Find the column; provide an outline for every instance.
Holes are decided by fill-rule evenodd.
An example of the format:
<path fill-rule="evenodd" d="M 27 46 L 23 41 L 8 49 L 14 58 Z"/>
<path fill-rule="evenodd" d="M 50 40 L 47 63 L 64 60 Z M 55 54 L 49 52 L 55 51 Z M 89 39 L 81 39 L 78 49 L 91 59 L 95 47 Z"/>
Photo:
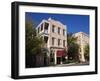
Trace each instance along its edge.
<path fill-rule="evenodd" d="M 43 32 L 45 32 L 44 28 L 45 24 L 45 22 L 43 22 Z"/>
<path fill-rule="evenodd" d="M 57 58 L 56 51 L 54 52 L 54 56 L 55 62 L 54 62 L 56 66 L 57 62 Z"/>
<path fill-rule="evenodd" d="M 84 62 L 85 62 L 84 52 L 84 48 L 83 47 L 85 46 L 82 46 L 82 53 L 81 57 L 82 55 L 81 61 Z"/>

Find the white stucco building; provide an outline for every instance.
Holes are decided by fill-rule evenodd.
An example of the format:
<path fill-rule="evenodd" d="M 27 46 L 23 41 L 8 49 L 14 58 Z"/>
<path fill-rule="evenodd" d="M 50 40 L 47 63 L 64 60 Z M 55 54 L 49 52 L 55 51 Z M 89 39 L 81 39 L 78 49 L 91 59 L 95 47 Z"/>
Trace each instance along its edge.
<path fill-rule="evenodd" d="M 79 58 L 81 62 L 85 62 L 84 51 L 85 46 L 88 44 L 89 44 L 89 37 L 86 33 L 82 32 L 79 32 L 72 35 L 75 37 L 77 37 L 77 43 L 78 43 L 80 47 L 79 50 L 79 54 L 80 54 Z"/>
<path fill-rule="evenodd" d="M 64 57 L 65 56 L 63 52 L 64 48 L 68 47 L 67 46 L 67 29 L 66 25 L 65 25 L 60 22 L 50 18 L 47 20 L 43 19 L 39 25 L 38 25 L 36 29 L 37 29 L 38 34 L 40 34 L 43 38 L 45 42 L 45 47 L 48 48 L 49 51 L 53 51 L 53 56 L 55 65 L 56 64 L 61 64 L 62 62 L 62 57 Z M 49 56 L 51 56 L 50 54 Z"/>

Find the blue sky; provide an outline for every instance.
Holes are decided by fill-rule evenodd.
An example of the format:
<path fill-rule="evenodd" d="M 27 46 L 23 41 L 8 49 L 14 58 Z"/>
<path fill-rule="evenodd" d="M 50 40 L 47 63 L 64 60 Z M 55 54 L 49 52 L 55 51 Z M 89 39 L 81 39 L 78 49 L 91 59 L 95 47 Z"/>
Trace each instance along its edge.
<path fill-rule="evenodd" d="M 59 21 L 65 25 L 67 25 L 67 30 L 69 33 L 73 33 L 80 32 L 80 31 L 84 32 L 89 35 L 89 24 L 90 18 L 89 20 L 89 15 L 80 15 L 66 14 L 58 14 L 44 13 L 40 13 L 26 12 L 25 16 L 27 20 L 28 19 L 32 19 L 32 21 L 34 21 L 37 26 L 43 19 L 47 19 L 46 20 L 50 17 L 55 20 Z"/>

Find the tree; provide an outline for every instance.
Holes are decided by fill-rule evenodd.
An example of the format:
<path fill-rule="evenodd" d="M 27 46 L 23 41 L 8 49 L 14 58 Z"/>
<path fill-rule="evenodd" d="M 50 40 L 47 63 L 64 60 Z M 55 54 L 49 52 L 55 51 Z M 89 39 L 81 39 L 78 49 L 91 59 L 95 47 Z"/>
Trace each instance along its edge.
<path fill-rule="evenodd" d="M 30 21 L 27 21 L 26 24 L 26 35 L 25 33 L 26 37 L 25 40 L 26 38 L 26 52 L 29 54 L 36 54 L 40 53 L 42 47 L 44 43 L 42 37 L 41 36 L 37 36 L 36 29 L 34 25 L 35 24 Z"/>
<path fill-rule="evenodd" d="M 86 60 L 89 61 L 89 44 L 87 44 L 86 46 L 85 44 L 84 51 L 85 51 L 84 54 Z"/>
<path fill-rule="evenodd" d="M 37 32 L 34 24 L 31 20 L 29 21 L 30 20 L 26 20 L 25 29 L 25 40 L 26 54 L 26 67 L 30 67 L 28 68 L 33 67 L 36 65 L 36 60 L 37 62 L 36 56 L 42 54 L 42 50 L 41 49 L 44 43 L 43 44 L 43 40 L 41 36 L 37 36 Z"/>
<path fill-rule="evenodd" d="M 77 39 L 78 38 L 73 37 L 72 34 L 68 34 L 67 37 L 68 49 L 68 59 L 71 60 L 75 61 L 79 61 L 79 45 L 76 43 Z"/>

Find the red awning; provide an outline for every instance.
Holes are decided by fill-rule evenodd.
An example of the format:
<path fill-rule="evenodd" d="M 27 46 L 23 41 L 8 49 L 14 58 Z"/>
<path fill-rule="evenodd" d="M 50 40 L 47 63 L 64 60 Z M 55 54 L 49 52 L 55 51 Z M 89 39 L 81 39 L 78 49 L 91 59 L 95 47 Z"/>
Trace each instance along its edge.
<path fill-rule="evenodd" d="M 57 57 L 61 57 L 65 55 L 65 54 L 64 50 L 58 50 L 57 53 Z"/>

